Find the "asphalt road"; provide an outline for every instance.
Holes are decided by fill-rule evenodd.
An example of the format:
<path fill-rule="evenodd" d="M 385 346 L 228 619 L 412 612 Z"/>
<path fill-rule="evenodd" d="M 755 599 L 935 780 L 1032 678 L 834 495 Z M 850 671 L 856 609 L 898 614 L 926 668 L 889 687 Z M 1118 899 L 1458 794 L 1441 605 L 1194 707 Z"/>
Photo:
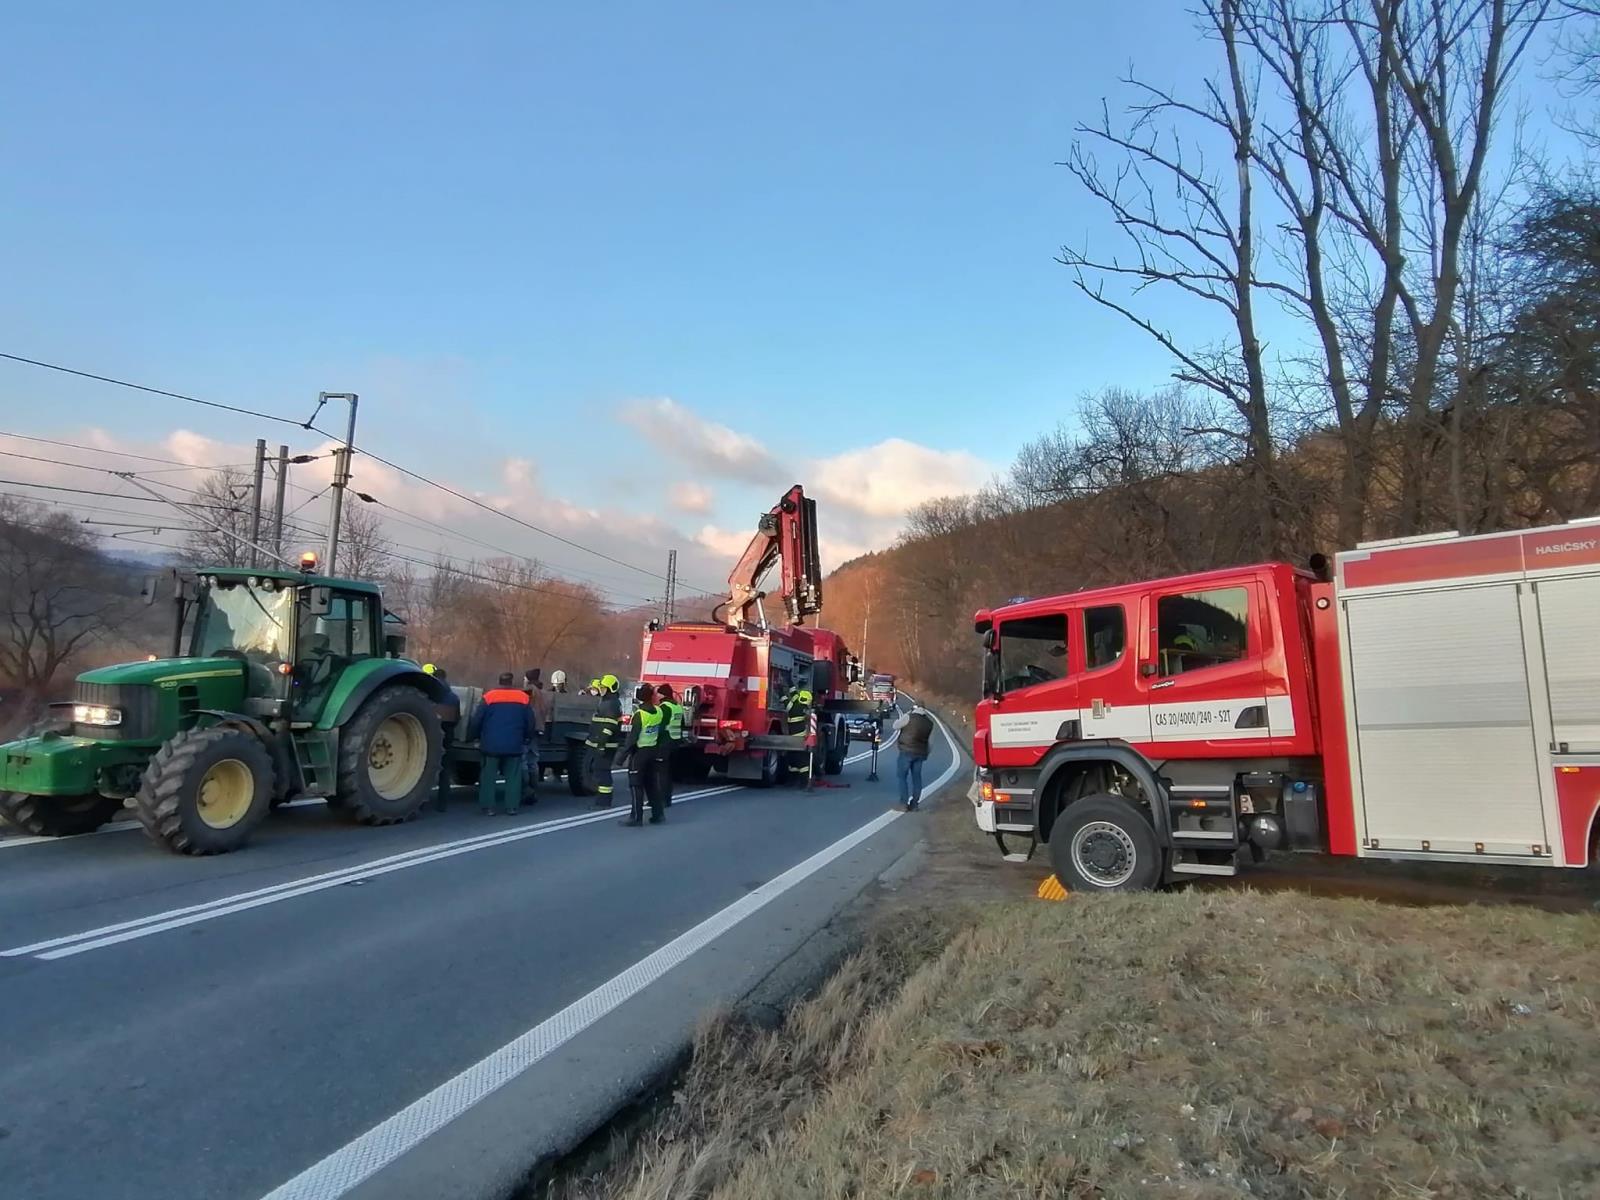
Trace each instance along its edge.
<path fill-rule="evenodd" d="M 245 852 L 197 861 L 168 856 L 131 831 L 52 841 L 0 840 L 0 1195 L 34 1200 L 252 1200 L 480 1197 L 506 1194 L 538 1156 L 570 1148 L 672 1059 L 705 1012 L 744 997 L 917 838 L 920 815 L 895 816 L 892 748 L 872 784 L 863 757 L 847 765 L 842 789 L 681 788 L 666 825 L 629 830 L 548 782 L 540 804 L 517 817 L 480 817 L 463 789 L 450 813 L 379 831 L 347 826 L 319 804 L 279 811 Z M 927 783 L 956 768 L 952 744 L 937 737 Z"/>

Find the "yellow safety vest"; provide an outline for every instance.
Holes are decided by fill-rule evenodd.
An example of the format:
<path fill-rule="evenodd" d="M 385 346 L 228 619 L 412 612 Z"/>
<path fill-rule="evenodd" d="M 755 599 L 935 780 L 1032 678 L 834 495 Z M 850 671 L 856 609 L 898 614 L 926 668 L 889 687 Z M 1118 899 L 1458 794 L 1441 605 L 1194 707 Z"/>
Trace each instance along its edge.
<path fill-rule="evenodd" d="M 633 714 L 633 720 L 638 727 L 637 747 L 641 749 L 653 748 L 657 745 L 663 725 L 664 715 L 658 707 L 654 712 L 640 709 Z"/>

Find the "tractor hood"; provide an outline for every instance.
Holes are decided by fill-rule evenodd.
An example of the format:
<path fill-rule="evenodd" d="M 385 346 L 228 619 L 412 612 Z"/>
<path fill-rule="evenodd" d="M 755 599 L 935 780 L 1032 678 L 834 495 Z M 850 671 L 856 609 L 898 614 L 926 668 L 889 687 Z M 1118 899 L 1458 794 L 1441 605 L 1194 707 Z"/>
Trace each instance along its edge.
<path fill-rule="evenodd" d="M 147 685 L 176 684 L 206 678 L 220 679 L 229 676 L 244 678 L 245 663 L 235 658 L 179 658 L 131 662 L 109 666 L 85 672 L 79 676 L 79 683 L 106 685 Z"/>

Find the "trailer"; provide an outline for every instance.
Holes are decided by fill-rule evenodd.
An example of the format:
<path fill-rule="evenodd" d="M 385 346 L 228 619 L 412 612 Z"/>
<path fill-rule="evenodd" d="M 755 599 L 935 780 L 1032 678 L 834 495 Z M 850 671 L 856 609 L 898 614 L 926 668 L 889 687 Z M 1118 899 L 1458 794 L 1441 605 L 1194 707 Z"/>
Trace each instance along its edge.
<path fill-rule="evenodd" d="M 1044 843 L 1059 880 L 1084 891 L 1148 888 L 1188 876 L 1226 876 L 1278 849 L 1419 862 L 1464 862 L 1554 868 L 1592 868 L 1600 854 L 1600 519 L 1468 538 L 1443 534 L 1365 544 L 1305 570 L 1269 563 L 1017 602 L 975 614 L 985 648 L 984 696 L 975 709 L 973 802 L 977 822 L 1010 861 L 1025 861 Z"/>
<path fill-rule="evenodd" d="M 846 718 L 876 707 L 869 701 L 849 697 L 848 691 L 860 678 L 861 666 L 838 633 L 804 623 L 821 610 L 821 569 L 817 555 L 816 505 L 797 483 L 758 522 L 758 531 L 730 575 L 728 596 L 705 622 L 649 623 L 643 636 L 641 680 L 648 684 L 671 683 L 685 706 L 689 745 L 674 756 L 674 774 L 691 781 L 705 778 L 713 769 L 732 779 L 768 785 L 781 781 L 791 766 L 805 764 L 802 756 L 813 753 L 823 774 L 841 773 L 850 741 Z M 814 695 L 815 734 L 791 735 L 786 730 L 784 699 L 793 688 L 806 688 Z M 781 570 L 782 590 L 777 596 L 782 623 L 768 621 L 762 581 L 775 566 Z"/>
<path fill-rule="evenodd" d="M 537 741 L 541 776 L 546 772 L 564 776 L 573 795 L 586 796 L 595 793 L 594 781 L 586 774 L 586 744 L 591 721 L 599 702 L 598 698 L 583 694 L 547 693 L 552 711 Z M 462 786 L 476 786 L 481 772 L 481 755 L 476 743 L 466 739 L 472 716 L 483 697 L 483 688 L 457 686 L 452 689 L 460 705 L 461 717 L 451 749 L 453 781 Z M 524 775 L 522 803 L 530 806 L 538 800 L 536 787 L 541 780 Z"/>

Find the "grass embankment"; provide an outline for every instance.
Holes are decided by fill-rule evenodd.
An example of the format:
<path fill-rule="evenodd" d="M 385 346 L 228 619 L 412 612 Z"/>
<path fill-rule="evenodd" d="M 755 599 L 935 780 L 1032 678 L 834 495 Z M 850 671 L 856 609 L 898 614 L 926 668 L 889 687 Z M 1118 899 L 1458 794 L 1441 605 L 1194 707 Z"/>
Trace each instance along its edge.
<path fill-rule="evenodd" d="M 1600 919 L 1510 908 L 1393 908 L 1366 901 L 1196 890 L 1184 893 L 991 906 L 944 922 L 893 919 L 779 1029 L 764 1032 L 721 1022 L 703 1032 L 690 1070 L 663 1116 L 634 1135 L 598 1174 L 558 1181 L 551 1195 L 659 1200 L 813 1200 L 890 1197 L 1592 1197 L 1600 1194 Z"/>

